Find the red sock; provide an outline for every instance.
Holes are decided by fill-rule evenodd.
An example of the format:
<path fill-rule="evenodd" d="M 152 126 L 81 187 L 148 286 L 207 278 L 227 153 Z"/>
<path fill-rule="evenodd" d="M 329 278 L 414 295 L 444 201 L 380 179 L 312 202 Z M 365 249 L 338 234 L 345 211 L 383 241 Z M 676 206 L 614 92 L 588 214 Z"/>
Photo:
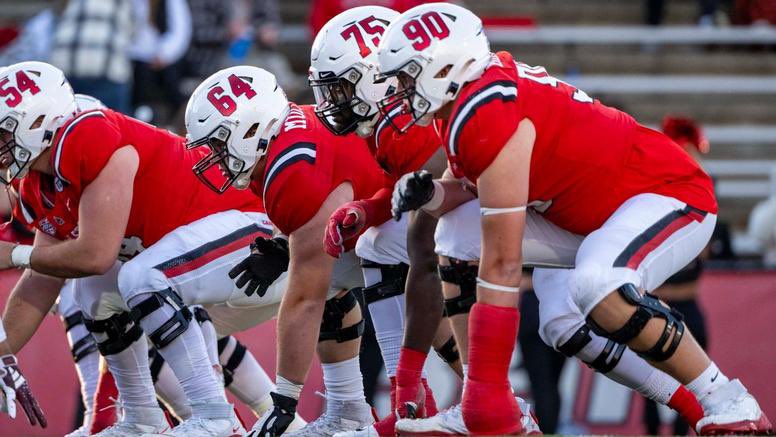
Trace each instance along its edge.
<path fill-rule="evenodd" d="M 426 413 L 427 417 L 431 417 L 437 414 L 438 410 L 433 393 L 433 392 L 428 384 L 427 379 L 422 378 L 421 382 L 425 390 L 426 395 L 425 398 L 425 405 Z"/>
<path fill-rule="evenodd" d="M 112 374 L 106 368 L 100 376 L 94 398 L 93 407 L 93 415 L 90 434 L 95 434 L 115 424 L 117 419 L 116 408 L 113 408 L 115 402 L 110 398 L 118 399 L 118 391 Z"/>
<path fill-rule="evenodd" d="M 396 403 L 394 407 L 398 412 L 400 417 L 407 417 L 407 413 L 406 402 L 413 402 L 417 406 L 416 417 L 425 417 L 425 391 L 421 381 L 421 377 L 423 366 L 426 360 L 427 354 L 404 347 L 401 350 L 396 372 Z"/>
<path fill-rule="evenodd" d="M 679 387 L 667 403 L 668 406 L 678 412 L 681 417 L 688 423 L 693 430 L 695 430 L 697 422 L 705 415 L 702 407 L 695 396 L 681 384 Z"/>
<path fill-rule="evenodd" d="M 390 377 L 390 382 L 391 386 L 390 391 L 390 402 L 391 408 L 389 414 L 374 424 L 375 429 L 380 437 L 396 436 L 395 425 L 397 419 L 394 410 L 396 407 L 396 377 Z"/>
<path fill-rule="evenodd" d="M 514 434 L 523 432 L 520 420 L 522 414 L 512 392 L 508 376 L 508 368 L 515 345 L 519 320 L 519 314 L 516 308 L 495 306 L 477 302 L 471 309 L 469 319 L 469 366 L 466 384 L 463 395 L 462 408 L 464 421 L 471 434 Z"/>

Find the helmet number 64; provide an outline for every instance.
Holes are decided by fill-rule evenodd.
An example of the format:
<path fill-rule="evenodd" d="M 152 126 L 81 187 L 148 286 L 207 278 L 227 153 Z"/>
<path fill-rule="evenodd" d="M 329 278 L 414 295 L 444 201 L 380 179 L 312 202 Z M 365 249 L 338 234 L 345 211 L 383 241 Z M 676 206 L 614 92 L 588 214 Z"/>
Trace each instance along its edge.
<path fill-rule="evenodd" d="M 225 94 L 224 88 L 219 85 L 211 88 L 207 95 L 208 101 L 224 116 L 228 116 L 235 112 L 237 106 L 235 100 L 229 94 Z M 229 86 L 231 90 L 231 94 L 235 97 L 245 95 L 248 100 L 252 99 L 257 94 L 246 81 L 233 74 L 228 77 Z"/>

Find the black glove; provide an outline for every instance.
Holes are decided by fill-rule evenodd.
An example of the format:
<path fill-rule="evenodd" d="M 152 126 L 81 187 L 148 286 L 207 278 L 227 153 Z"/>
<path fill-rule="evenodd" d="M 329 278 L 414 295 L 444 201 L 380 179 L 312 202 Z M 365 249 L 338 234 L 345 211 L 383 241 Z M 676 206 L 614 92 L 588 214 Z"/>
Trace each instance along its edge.
<path fill-rule="evenodd" d="M 430 201 L 433 197 L 435 188 L 433 182 L 433 177 L 431 173 L 424 170 L 403 175 L 396 183 L 394 189 L 392 196 L 392 214 L 395 220 L 399 220 L 404 212 L 418 209 Z"/>
<path fill-rule="evenodd" d="M 18 401 L 32 426 L 39 424 L 43 428 L 47 428 L 47 421 L 43 412 L 33 394 L 26 380 L 19 369 L 15 355 L 5 355 L 0 358 L 0 411 L 6 411 L 13 418 L 15 418 L 16 412 L 15 401 Z"/>
<path fill-rule="evenodd" d="M 298 401 L 290 397 L 271 392 L 270 395 L 273 400 L 273 408 L 266 411 L 253 427 L 247 436 L 254 437 L 274 437 L 283 434 L 288 427 L 294 420 Z"/>
<path fill-rule="evenodd" d="M 270 240 L 259 236 L 251 246 L 251 254 L 230 270 L 229 277 L 234 280 L 237 287 L 241 288 L 247 284 L 244 292 L 248 297 L 255 293 L 260 297 L 264 296 L 269 286 L 288 269 L 289 257 L 288 240 L 277 237 Z"/>

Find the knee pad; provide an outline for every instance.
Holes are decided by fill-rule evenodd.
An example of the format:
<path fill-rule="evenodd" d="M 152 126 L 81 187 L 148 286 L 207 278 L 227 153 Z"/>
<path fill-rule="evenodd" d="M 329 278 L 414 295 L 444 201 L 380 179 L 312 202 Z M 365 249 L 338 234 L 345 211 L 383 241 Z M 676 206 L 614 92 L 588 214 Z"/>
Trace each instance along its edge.
<path fill-rule="evenodd" d="M 626 284 L 617 289 L 622 297 L 630 304 L 636 307 L 636 311 L 623 327 L 611 333 L 606 332 L 590 318 L 588 322 L 594 332 L 617 343 L 625 344 L 637 337 L 652 318 L 661 318 L 667 321 L 663 332 L 653 347 L 646 351 L 633 351 L 643 358 L 654 361 L 665 361 L 673 355 L 678 347 L 683 335 L 685 327 L 682 321 L 682 315 L 673 309 L 663 306 L 660 301 L 654 295 L 647 293 L 643 295 L 639 292 L 636 286 L 632 284 Z"/>
<path fill-rule="evenodd" d="M 447 363 L 451 364 L 459 360 L 460 356 L 454 336 L 451 336 L 449 340 L 443 345 L 439 349 L 435 349 L 436 352 L 441 359 Z"/>
<path fill-rule="evenodd" d="M 97 347 L 101 354 L 105 356 L 122 352 L 143 335 L 143 331 L 133 320 L 128 312 L 123 312 L 102 320 L 91 320 L 84 317 L 84 324 L 89 332 L 93 334 L 97 342 Z M 105 338 L 101 342 L 99 338 Z"/>
<path fill-rule="evenodd" d="M 189 324 L 192 318 L 192 313 L 185 305 L 182 300 L 173 290 L 169 288 L 158 292 L 150 293 L 150 296 L 136 305 L 131 309 L 130 314 L 135 323 L 139 324 L 142 319 L 166 305 L 171 307 L 174 311 L 173 316 L 147 336 L 158 350 L 163 348 L 188 329 Z"/>
<path fill-rule="evenodd" d="M 585 362 L 591 368 L 601 373 L 605 374 L 613 370 L 617 365 L 625 349 L 625 345 L 617 343 L 609 339 L 600 353 L 593 361 Z M 566 342 L 558 346 L 557 350 L 568 357 L 574 357 L 592 341 L 592 337 L 590 333 L 590 327 L 586 325 L 582 325 Z"/>
<path fill-rule="evenodd" d="M 98 350 L 97 343 L 93 336 L 88 334 L 81 338 L 73 341 L 71 348 L 71 352 L 75 363 L 77 363 L 86 356 Z M 73 328 L 84 323 L 83 313 L 80 310 L 68 316 L 63 318 L 65 325 L 66 332 L 69 332 Z"/>
<path fill-rule="evenodd" d="M 476 300 L 476 279 L 478 272 L 478 265 L 470 264 L 466 261 L 449 258 L 450 265 L 438 265 L 439 275 L 441 280 L 459 286 L 460 290 L 460 295 L 453 298 L 445 299 L 444 304 L 445 316 L 449 317 L 458 314 L 462 314 L 469 313 Z"/>
<path fill-rule="evenodd" d="M 232 352 L 226 360 L 227 361 L 220 360 L 222 366 L 224 378 L 224 386 L 227 387 L 233 382 L 234 377 L 234 373 L 243 360 L 247 352 L 247 348 L 235 338 L 228 336 L 229 337 L 224 337 L 218 340 L 218 352 L 220 356 L 233 338 L 235 342 Z"/>
<path fill-rule="evenodd" d="M 341 298 L 333 298 L 325 302 L 324 312 L 321 323 L 320 333 L 318 341 L 335 340 L 340 343 L 356 339 L 363 335 L 365 323 L 363 319 L 354 325 L 344 328 L 342 326 L 342 322 L 346 314 L 352 310 L 358 303 L 355 294 L 351 290 Z"/>
<path fill-rule="evenodd" d="M 379 269 L 381 273 L 381 280 L 373 285 L 363 288 L 363 294 L 366 305 L 385 299 L 403 294 L 405 291 L 405 285 L 409 267 L 407 264 L 398 264 L 394 265 L 380 264 L 362 259 L 361 264 L 361 268 Z"/>

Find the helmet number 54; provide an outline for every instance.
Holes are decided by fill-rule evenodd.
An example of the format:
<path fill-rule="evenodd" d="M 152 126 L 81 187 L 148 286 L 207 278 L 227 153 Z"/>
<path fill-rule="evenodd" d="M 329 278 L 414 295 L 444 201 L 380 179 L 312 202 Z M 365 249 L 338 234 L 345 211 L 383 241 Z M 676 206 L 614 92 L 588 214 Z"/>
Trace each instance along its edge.
<path fill-rule="evenodd" d="M 9 78 L 7 77 L 0 80 L 0 97 L 7 97 L 4 102 L 8 107 L 13 108 L 22 102 L 22 92 L 27 91 L 34 95 L 41 91 L 37 84 L 23 71 L 21 70 L 16 72 L 15 78 L 16 80 L 16 87 L 12 86 L 9 86 Z"/>

